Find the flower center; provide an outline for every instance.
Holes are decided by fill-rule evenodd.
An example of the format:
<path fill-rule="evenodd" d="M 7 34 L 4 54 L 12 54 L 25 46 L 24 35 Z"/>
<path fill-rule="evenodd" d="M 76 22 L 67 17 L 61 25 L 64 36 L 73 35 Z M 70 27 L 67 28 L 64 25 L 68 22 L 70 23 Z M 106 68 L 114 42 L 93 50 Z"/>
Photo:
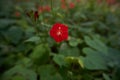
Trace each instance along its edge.
<path fill-rule="evenodd" d="M 61 28 L 62 27 L 57 28 L 60 30 Z"/>
<path fill-rule="evenodd" d="M 61 35 L 61 31 L 58 31 L 57 34 L 59 37 Z"/>

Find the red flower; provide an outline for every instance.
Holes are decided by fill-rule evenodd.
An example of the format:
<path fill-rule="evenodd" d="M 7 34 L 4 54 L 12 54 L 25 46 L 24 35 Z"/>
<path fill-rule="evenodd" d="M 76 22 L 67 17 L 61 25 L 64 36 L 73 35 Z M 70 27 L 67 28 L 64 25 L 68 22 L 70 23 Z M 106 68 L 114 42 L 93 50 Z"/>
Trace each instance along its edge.
<path fill-rule="evenodd" d="M 62 3 L 65 3 L 65 0 L 61 0 Z"/>
<path fill-rule="evenodd" d="M 60 23 L 57 23 L 53 25 L 50 31 L 50 37 L 51 35 L 52 39 L 53 37 L 56 42 L 60 42 L 64 40 L 67 40 L 68 38 L 68 26 L 65 25 Z"/>
<path fill-rule="evenodd" d="M 21 15 L 19 11 L 16 11 L 15 14 L 16 17 L 20 17 L 20 15 Z"/>
<path fill-rule="evenodd" d="M 48 12 L 50 12 L 51 9 L 50 6 L 44 6 L 44 10 Z"/>
<path fill-rule="evenodd" d="M 41 13 L 44 11 L 44 8 L 41 6 L 38 7 L 38 12 Z"/>
<path fill-rule="evenodd" d="M 69 8 L 73 9 L 75 6 L 76 5 L 72 2 L 70 3 L 69 4 Z"/>
<path fill-rule="evenodd" d="M 116 0 L 106 0 L 109 5 L 111 5 L 116 3 Z"/>
<path fill-rule="evenodd" d="M 61 7 L 62 9 L 66 9 L 67 8 L 65 0 L 61 0 Z"/>
<path fill-rule="evenodd" d="M 34 14 L 34 19 L 37 20 L 39 16 L 38 11 L 35 11 Z"/>
<path fill-rule="evenodd" d="M 97 0 L 97 2 L 99 5 L 102 1 L 103 0 Z"/>
<path fill-rule="evenodd" d="M 77 0 L 77 2 L 80 2 L 80 0 Z"/>
<path fill-rule="evenodd" d="M 62 9 L 66 9 L 67 8 L 65 4 L 62 4 L 61 7 Z"/>
<path fill-rule="evenodd" d="M 51 9 L 50 6 L 46 5 L 47 6 L 39 6 L 38 8 L 38 12 L 41 13 L 47 11 L 45 12 L 50 12 Z"/>

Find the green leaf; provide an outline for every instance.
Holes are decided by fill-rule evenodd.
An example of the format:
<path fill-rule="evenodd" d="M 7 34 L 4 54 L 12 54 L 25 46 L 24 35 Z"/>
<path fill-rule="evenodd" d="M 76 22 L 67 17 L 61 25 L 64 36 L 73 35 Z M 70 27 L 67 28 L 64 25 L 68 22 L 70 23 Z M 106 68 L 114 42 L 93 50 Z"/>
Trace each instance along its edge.
<path fill-rule="evenodd" d="M 54 55 L 53 59 L 55 62 L 56 63 L 60 66 L 64 66 L 65 64 L 65 57 L 62 55 Z"/>
<path fill-rule="evenodd" d="M 14 24 L 16 21 L 12 19 L 0 19 L 0 29 L 3 29 L 7 27 L 12 24 Z"/>
<path fill-rule="evenodd" d="M 81 68 L 84 68 L 84 66 L 83 62 L 80 58 L 76 57 L 66 57 L 65 60 L 67 64 L 69 64 L 74 63 L 72 64 L 76 63 L 79 64 Z"/>
<path fill-rule="evenodd" d="M 119 66 L 120 64 L 120 51 L 116 49 L 112 48 L 109 48 L 109 55 L 106 56 L 108 56 L 107 61 L 108 59 L 108 65 L 111 67 Z"/>
<path fill-rule="evenodd" d="M 82 60 L 84 65 L 87 69 L 96 70 L 102 69 L 105 70 L 107 69 L 107 64 L 104 58 L 101 54 L 101 53 L 94 50 L 90 48 L 84 48 L 83 51 L 86 55 L 86 57 L 80 57 Z"/>
<path fill-rule="evenodd" d="M 111 80 L 109 76 L 107 74 L 103 73 L 103 76 L 105 80 Z"/>
<path fill-rule="evenodd" d="M 25 41 L 26 42 L 36 42 L 40 41 L 40 37 L 36 36 L 34 36 L 30 38 Z"/>
<path fill-rule="evenodd" d="M 21 65 L 27 67 L 29 67 L 33 64 L 31 59 L 26 57 L 25 58 L 18 60 L 17 65 Z"/>
<path fill-rule="evenodd" d="M 65 43 L 63 43 L 60 48 L 59 51 L 60 54 L 66 56 L 71 56 L 75 57 L 79 56 L 80 52 L 78 48 L 76 47 L 71 47 L 69 46 Z"/>
<path fill-rule="evenodd" d="M 83 26 L 92 26 L 97 22 L 95 21 L 90 21 L 92 22 L 87 22 L 80 24 Z"/>
<path fill-rule="evenodd" d="M 64 80 L 70 80 L 70 78 L 68 74 L 68 70 L 64 67 L 60 67 L 58 70 L 63 79 Z"/>
<path fill-rule="evenodd" d="M 19 65 L 12 68 L 4 73 L 2 77 L 2 80 L 9 80 L 13 78 L 16 78 L 14 76 L 17 76 L 18 79 L 18 76 L 19 76 L 19 78 L 23 80 L 25 79 L 25 80 L 28 79 L 28 80 L 37 80 L 37 76 L 35 72 L 29 69 L 27 69 L 21 66 L 19 66 Z M 24 79 L 23 79 L 24 76 Z M 20 76 L 22 76 L 20 77 Z M 22 78 L 21 78 L 22 77 Z"/>
<path fill-rule="evenodd" d="M 75 13 L 73 18 L 76 19 L 78 19 L 82 18 L 83 19 L 87 19 L 87 16 L 83 13 L 79 11 L 80 12 L 77 12 Z"/>
<path fill-rule="evenodd" d="M 80 39 L 78 39 L 71 37 L 69 41 L 69 45 L 73 47 L 75 47 L 80 43 L 82 43 L 82 40 Z"/>
<path fill-rule="evenodd" d="M 98 37 L 94 36 L 93 35 L 93 39 L 89 38 L 90 37 L 85 37 L 86 42 L 89 46 L 97 51 L 102 55 L 107 58 L 104 59 L 108 62 L 106 64 L 111 67 L 113 67 L 120 64 L 120 62 L 119 61 L 120 59 L 119 59 L 120 55 L 119 56 L 120 51 L 116 50 L 117 49 L 107 47 L 105 44 L 100 41 Z"/>
<path fill-rule="evenodd" d="M 26 20 L 22 19 L 23 20 L 17 20 L 19 21 L 15 22 L 23 28 L 27 28 L 30 27 L 27 22 Z"/>
<path fill-rule="evenodd" d="M 79 27 L 79 31 L 83 33 L 87 33 L 88 34 L 93 32 L 93 28 L 88 28 L 86 27 L 82 28 L 84 27 Z"/>
<path fill-rule="evenodd" d="M 47 62 L 49 59 L 49 54 L 50 50 L 47 44 L 41 44 L 37 46 L 36 46 L 30 56 L 33 60 L 35 63 L 40 64 Z"/>
<path fill-rule="evenodd" d="M 46 65 L 43 65 L 39 67 L 38 72 L 40 75 L 40 80 L 63 80 L 60 74 L 58 73 L 53 65 L 48 65 L 50 64 Z"/>
<path fill-rule="evenodd" d="M 23 30 L 19 27 L 11 27 L 5 34 L 6 39 L 15 44 L 17 44 L 22 38 L 23 34 Z"/>
<path fill-rule="evenodd" d="M 25 80 L 25 78 L 21 76 L 17 75 L 19 76 L 15 76 L 11 79 L 14 80 Z"/>
<path fill-rule="evenodd" d="M 91 46 L 90 47 L 95 49 L 105 54 L 109 53 L 108 52 L 108 49 L 106 45 L 96 37 L 94 35 L 92 40 L 90 37 L 86 36 L 84 38 L 87 45 Z"/>
<path fill-rule="evenodd" d="M 35 35 L 34 32 L 35 34 L 35 29 L 32 27 L 30 27 L 26 29 L 25 33 L 27 38 L 33 37 Z"/>

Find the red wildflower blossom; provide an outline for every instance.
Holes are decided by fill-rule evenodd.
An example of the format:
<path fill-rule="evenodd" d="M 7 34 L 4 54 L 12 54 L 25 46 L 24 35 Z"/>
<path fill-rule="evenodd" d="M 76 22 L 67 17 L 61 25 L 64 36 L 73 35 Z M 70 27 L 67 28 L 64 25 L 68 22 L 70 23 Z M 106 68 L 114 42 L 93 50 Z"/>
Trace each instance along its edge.
<path fill-rule="evenodd" d="M 44 6 L 44 10 L 48 12 L 50 12 L 51 9 L 50 6 Z"/>
<path fill-rule="evenodd" d="M 65 25 L 60 23 L 57 23 L 53 25 L 50 31 L 50 37 L 51 35 L 52 39 L 53 37 L 56 42 L 60 42 L 64 40 L 67 40 L 68 38 L 68 26 Z"/>
<path fill-rule="evenodd" d="M 116 3 L 116 0 L 106 0 L 109 5 L 111 5 Z"/>
<path fill-rule="evenodd" d="M 66 9 L 67 8 L 65 4 L 62 4 L 61 7 L 62 9 Z"/>
<path fill-rule="evenodd" d="M 39 16 L 38 11 L 35 11 L 34 14 L 34 19 L 37 20 Z"/>
<path fill-rule="evenodd" d="M 80 0 L 77 0 L 77 2 L 80 2 Z"/>
<path fill-rule="evenodd" d="M 65 0 L 61 0 L 62 3 L 65 3 Z"/>
<path fill-rule="evenodd" d="M 41 13 L 45 11 L 50 12 L 51 9 L 50 6 L 46 5 L 47 6 L 39 6 L 38 8 L 38 12 Z"/>
<path fill-rule="evenodd" d="M 15 14 L 16 17 L 20 17 L 21 13 L 20 15 L 20 12 L 16 11 Z"/>
<path fill-rule="evenodd" d="M 99 5 L 102 1 L 103 0 L 97 0 L 97 2 Z"/>
<path fill-rule="evenodd" d="M 66 9 L 67 8 L 65 0 L 61 0 L 61 7 L 62 9 Z"/>
<path fill-rule="evenodd" d="M 44 8 L 41 6 L 38 7 L 38 12 L 41 13 L 44 11 Z"/>
<path fill-rule="evenodd" d="M 69 8 L 73 9 L 75 6 L 76 5 L 72 2 L 70 3 L 69 4 Z"/>

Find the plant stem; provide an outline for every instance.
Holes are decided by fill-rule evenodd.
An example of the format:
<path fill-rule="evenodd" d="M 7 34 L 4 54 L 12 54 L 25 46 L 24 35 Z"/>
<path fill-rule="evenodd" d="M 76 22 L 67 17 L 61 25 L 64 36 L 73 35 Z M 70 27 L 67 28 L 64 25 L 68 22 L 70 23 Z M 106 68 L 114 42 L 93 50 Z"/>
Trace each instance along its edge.
<path fill-rule="evenodd" d="M 51 0 L 51 10 L 53 13 L 53 0 Z"/>
<path fill-rule="evenodd" d="M 54 15 L 53 4 L 53 0 L 51 0 L 51 12 L 54 17 Z"/>

